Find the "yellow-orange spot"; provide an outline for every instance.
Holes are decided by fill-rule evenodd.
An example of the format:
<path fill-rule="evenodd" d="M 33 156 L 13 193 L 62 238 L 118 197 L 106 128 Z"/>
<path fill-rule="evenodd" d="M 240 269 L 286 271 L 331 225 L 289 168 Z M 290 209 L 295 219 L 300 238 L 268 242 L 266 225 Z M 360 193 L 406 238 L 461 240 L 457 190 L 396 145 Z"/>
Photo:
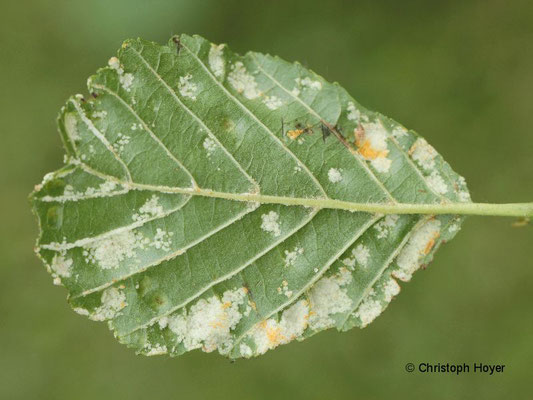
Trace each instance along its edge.
<path fill-rule="evenodd" d="M 257 308 L 256 303 L 253 301 L 249 301 L 249 305 L 253 308 L 251 309 L 254 309 L 254 312 Z"/>
<path fill-rule="evenodd" d="M 231 302 L 225 302 L 224 304 L 223 302 L 222 308 L 225 309 L 229 308 L 231 306 Z"/>
<path fill-rule="evenodd" d="M 223 326 L 222 323 L 223 322 L 218 321 L 216 322 L 214 322 L 209 325 L 213 328 L 219 328 Z"/>
<path fill-rule="evenodd" d="M 293 140 L 297 139 L 300 135 L 304 133 L 304 129 L 293 129 L 295 130 L 291 130 L 287 131 L 287 136 Z"/>
<path fill-rule="evenodd" d="M 369 140 L 363 140 L 365 141 L 356 140 L 356 144 L 358 148 L 358 152 L 367 160 L 373 160 L 379 158 L 383 158 L 387 156 L 389 152 L 388 150 L 377 150 L 373 149 Z"/>
<path fill-rule="evenodd" d="M 266 330 L 266 334 L 269 342 L 273 345 L 278 345 L 283 339 L 284 338 L 279 327 L 274 327 L 276 328 L 267 328 Z"/>
<path fill-rule="evenodd" d="M 440 235 L 439 231 L 438 233 L 437 231 L 432 238 L 428 241 L 424 249 L 423 254 L 425 255 L 429 254 L 429 253 L 434 246 L 436 242 L 436 240 Z"/>
<path fill-rule="evenodd" d="M 408 155 L 411 156 L 416 149 L 417 145 L 418 147 L 419 141 L 417 140 L 411 147 L 408 151 Z"/>

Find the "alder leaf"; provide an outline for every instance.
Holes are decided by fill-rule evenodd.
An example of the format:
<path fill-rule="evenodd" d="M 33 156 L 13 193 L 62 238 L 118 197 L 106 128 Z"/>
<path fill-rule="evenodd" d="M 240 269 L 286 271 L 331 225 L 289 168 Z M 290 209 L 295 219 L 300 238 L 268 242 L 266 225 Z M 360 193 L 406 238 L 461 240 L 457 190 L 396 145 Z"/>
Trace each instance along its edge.
<path fill-rule="evenodd" d="M 255 356 L 293 340 L 301 340 L 332 326 L 340 330 L 368 326 L 400 291 L 398 280 L 407 282 L 420 266 L 429 263 L 440 244 L 451 239 L 460 228 L 463 216 L 405 212 L 406 207 L 439 206 L 471 202 L 465 182 L 425 140 L 392 120 L 362 107 L 339 85 L 331 83 L 297 63 L 253 52 L 240 57 L 224 45 L 215 45 L 198 36 L 181 35 L 164 46 L 138 39 L 126 41 L 115 58 L 88 80 L 89 96 L 77 95 L 69 99 L 59 115 L 59 128 L 66 152 L 64 167 L 47 175 L 32 195 L 33 208 L 41 228 L 36 250 L 55 281 L 68 289 L 68 301 L 76 312 L 97 321 L 107 321 L 119 341 L 146 355 L 165 354 L 176 355 L 199 348 L 207 352 L 216 351 L 231 358 Z"/>

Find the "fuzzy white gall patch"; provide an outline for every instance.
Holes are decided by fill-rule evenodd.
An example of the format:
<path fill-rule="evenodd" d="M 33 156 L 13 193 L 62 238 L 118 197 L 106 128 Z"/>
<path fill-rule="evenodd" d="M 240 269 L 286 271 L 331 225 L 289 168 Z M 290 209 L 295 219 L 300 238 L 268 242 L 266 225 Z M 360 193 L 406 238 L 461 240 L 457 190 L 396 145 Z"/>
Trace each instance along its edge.
<path fill-rule="evenodd" d="M 330 182 L 335 183 L 342 181 L 342 175 L 340 170 L 335 168 L 330 168 L 328 172 L 328 178 Z"/>
<path fill-rule="evenodd" d="M 121 262 L 135 256 L 135 249 L 142 248 L 150 242 L 140 233 L 130 230 L 115 234 L 111 236 L 99 239 L 94 242 L 84 246 L 83 254 L 87 263 L 96 264 L 103 269 L 111 269 L 118 268 Z"/>
<path fill-rule="evenodd" d="M 223 56 L 223 50 L 225 45 L 223 44 L 218 45 L 212 44 L 209 52 L 208 59 L 209 66 L 214 75 L 218 78 L 222 78 L 225 73 L 225 62 Z"/>
<path fill-rule="evenodd" d="M 283 105 L 283 103 L 278 97 L 274 96 L 266 96 L 263 102 L 269 109 L 274 110 L 278 109 L 279 108 Z"/>
<path fill-rule="evenodd" d="M 214 153 L 217 148 L 215 141 L 208 137 L 206 137 L 202 144 L 203 148 L 206 150 L 207 154 L 208 158 L 209 157 Z"/>
<path fill-rule="evenodd" d="M 66 256 L 59 254 L 54 255 L 51 265 L 51 268 L 54 273 L 61 277 L 71 277 L 71 268 L 74 260 L 64 257 Z"/>
<path fill-rule="evenodd" d="M 85 316 L 89 316 L 90 314 L 88 310 L 84 308 L 78 307 L 77 308 L 73 308 L 73 311 L 80 315 Z"/>
<path fill-rule="evenodd" d="M 89 318 L 96 321 L 102 321 L 114 318 L 118 312 L 127 306 L 125 294 L 120 289 L 113 287 L 109 287 L 103 291 L 101 298 L 101 306 L 97 307 L 94 311 Z"/>
<path fill-rule="evenodd" d="M 347 112 L 348 110 L 347 116 L 348 120 L 352 121 L 357 122 L 360 120 L 361 116 L 360 110 L 356 109 L 354 102 L 349 102 L 347 108 Z"/>
<path fill-rule="evenodd" d="M 170 232 L 157 227 L 153 240 L 149 244 L 153 247 L 157 249 L 162 251 L 169 252 L 171 248 L 171 242 L 172 244 L 171 238 L 174 234 L 174 232 Z"/>
<path fill-rule="evenodd" d="M 248 73 L 242 62 L 239 61 L 231 66 L 231 70 L 227 77 L 228 81 L 233 88 L 239 93 L 244 95 L 248 99 L 254 99 L 258 97 L 262 94 L 257 87 L 257 84 L 253 76 Z"/>
<path fill-rule="evenodd" d="M 400 126 L 395 126 L 397 127 L 394 127 L 391 133 L 392 136 L 397 140 L 398 140 L 408 135 L 408 131 L 404 128 Z"/>
<path fill-rule="evenodd" d="M 449 225 L 448 231 L 452 234 L 454 234 L 460 230 L 460 225 L 456 223 Z"/>
<path fill-rule="evenodd" d="M 261 217 L 262 220 L 261 229 L 266 232 L 273 234 L 273 236 L 277 237 L 281 235 L 281 230 L 279 220 L 279 215 L 276 211 L 271 211 L 267 214 L 263 214 Z"/>
<path fill-rule="evenodd" d="M 92 117 L 95 118 L 102 119 L 106 117 L 107 115 L 107 111 L 103 110 L 99 110 L 101 111 L 96 111 L 92 113 Z"/>
<path fill-rule="evenodd" d="M 317 91 L 322 89 L 322 84 L 321 82 L 317 80 L 313 80 L 308 77 L 304 77 L 306 78 L 295 78 L 295 81 L 298 86 L 308 89 L 317 90 Z"/>
<path fill-rule="evenodd" d="M 187 75 L 179 77 L 178 90 L 182 96 L 188 98 L 192 100 L 196 100 L 196 96 L 198 91 L 197 83 L 192 82 L 192 78 L 193 78 L 191 74 L 187 74 Z"/>
<path fill-rule="evenodd" d="M 387 173 L 391 166 L 392 160 L 387 157 L 389 153 L 387 142 L 388 134 L 382 124 L 379 122 L 365 123 L 362 124 L 362 129 L 358 128 L 355 129 L 356 144 L 358 148 L 358 152 L 365 160 L 369 161 L 374 168 L 381 173 Z"/>
<path fill-rule="evenodd" d="M 138 213 L 132 214 L 132 219 L 135 221 L 146 221 L 152 218 L 163 215 L 164 211 L 163 207 L 159 203 L 159 197 L 156 195 L 152 195 L 152 197 L 147 200 L 139 209 Z"/>
<path fill-rule="evenodd" d="M 346 292 L 345 285 L 349 284 L 352 280 L 352 276 L 349 270 L 345 268 L 341 268 L 338 274 L 329 277 L 325 277 L 316 282 L 313 287 L 309 290 L 308 295 L 311 313 L 309 320 L 309 326 L 315 330 L 319 330 L 331 327 L 334 323 L 332 315 L 339 313 L 345 312 L 350 310 L 352 306 L 352 301 Z"/>
<path fill-rule="evenodd" d="M 306 300 L 301 300 L 296 303 L 284 311 L 279 322 L 272 318 L 261 322 L 255 325 L 247 336 L 255 345 L 255 355 L 263 354 L 267 351 L 273 349 L 282 344 L 286 344 L 302 335 L 308 325 L 309 315 L 309 309 Z"/>
<path fill-rule="evenodd" d="M 169 317 L 168 327 L 177 337 L 177 341 L 183 344 L 186 350 L 190 350 L 200 348 L 206 352 L 211 352 L 217 350 L 222 354 L 227 353 L 231 348 L 233 344 L 232 331 L 241 319 L 243 314 L 239 311 L 239 306 L 243 304 L 247 293 L 247 289 L 242 288 L 224 292 L 222 299 L 216 296 L 198 300 L 188 311 Z"/>
<path fill-rule="evenodd" d="M 125 73 L 124 75 L 120 76 L 119 80 L 124 90 L 129 91 L 127 92 L 131 91 L 131 88 L 133 84 L 134 78 L 133 74 L 129 73 Z"/>
<path fill-rule="evenodd" d="M 430 188 L 437 193 L 443 195 L 447 193 L 448 191 L 448 187 L 441 175 L 435 170 L 426 178 L 426 180 Z"/>
<path fill-rule="evenodd" d="M 434 148 L 423 138 L 418 138 L 412 146 L 410 150 L 411 158 L 416 161 L 418 165 L 419 165 L 426 170 L 432 170 L 435 166 L 435 159 L 438 154 Z"/>
<path fill-rule="evenodd" d="M 144 350 L 146 356 L 151 356 L 167 354 L 168 352 L 166 345 L 156 344 L 153 345 L 149 343 L 145 346 Z"/>
<path fill-rule="evenodd" d="M 393 271 L 393 276 L 403 281 L 409 281 L 415 271 L 419 269 L 420 265 L 420 260 L 429 253 L 434 246 L 440 234 L 441 222 L 436 219 L 430 219 L 418 228 L 412 235 L 408 242 L 398 255 L 396 262 L 398 268 Z"/>
<path fill-rule="evenodd" d="M 290 250 L 286 250 L 284 251 L 285 257 L 285 265 L 286 267 L 293 266 L 295 263 L 299 255 L 303 254 L 304 250 L 300 247 L 295 247 L 293 250 L 289 251 Z"/>
<path fill-rule="evenodd" d="M 378 232 L 376 236 L 379 239 L 383 239 L 387 237 L 390 233 L 399 219 L 399 215 L 393 214 L 389 214 L 376 224 L 372 227 Z"/>
<path fill-rule="evenodd" d="M 77 141 L 81 139 L 79 132 L 77 128 L 77 120 L 78 122 L 76 115 L 73 113 L 66 113 L 64 116 L 64 124 L 65 130 L 68 136 L 71 140 L 73 142 Z"/>
<path fill-rule="evenodd" d="M 249 358 L 253 356 L 253 352 L 251 348 L 247 345 L 243 343 L 244 344 L 240 344 L 239 349 L 241 356 L 245 358 Z"/>
<path fill-rule="evenodd" d="M 130 91 L 134 80 L 134 76 L 130 73 L 124 73 L 124 70 L 117 57 L 111 57 L 108 62 L 109 67 L 116 71 L 119 78 L 119 81 L 124 90 L 128 92 Z"/>
<path fill-rule="evenodd" d="M 372 294 L 369 294 L 362 302 L 359 306 L 357 310 L 354 315 L 361 320 L 362 327 L 365 327 L 369 324 L 376 318 L 380 315 L 383 309 L 381 304 L 379 300 L 372 298 Z"/>
<path fill-rule="evenodd" d="M 384 283 L 383 287 L 383 291 L 384 299 L 387 303 L 391 301 L 393 298 L 399 294 L 401 289 L 400 286 L 394 278 L 390 278 Z"/>
<path fill-rule="evenodd" d="M 115 142 L 112 146 L 116 152 L 120 153 L 123 152 L 126 145 L 129 144 L 131 137 L 118 132 L 117 139 Z"/>
<path fill-rule="evenodd" d="M 362 244 L 358 244 L 356 248 L 354 249 L 353 249 L 352 253 L 354 256 L 357 263 L 365 269 L 368 265 L 370 254 L 368 247 Z"/>
<path fill-rule="evenodd" d="M 457 179 L 457 189 L 456 191 L 460 202 L 469 202 L 471 201 L 471 197 L 469 192 L 468 191 L 465 178 L 461 176 Z"/>

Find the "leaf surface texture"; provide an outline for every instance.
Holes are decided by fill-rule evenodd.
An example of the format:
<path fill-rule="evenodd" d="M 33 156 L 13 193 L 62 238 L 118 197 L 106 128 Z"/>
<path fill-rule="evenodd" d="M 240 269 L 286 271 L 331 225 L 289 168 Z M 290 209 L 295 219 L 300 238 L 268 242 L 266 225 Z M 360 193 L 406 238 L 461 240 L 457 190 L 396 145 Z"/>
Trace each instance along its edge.
<path fill-rule="evenodd" d="M 370 324 L 400 291 L 398 281 L 407 281 L 420 266 L 429 262 L 441 243 L 454 237 L 463 219 L 452 215 L 389 215 L 354 212 L 334 207 L 304 206 L 306 200 L 335 201 L 363 204 L 434 204 L 471 201 L 464 181 L 424 139 L 390 119 L 362 107 L 345 90 L 297 64 L 254 52 L 241 56 L 197 36 L 182 35 L 163 46 L 138 39 L 127 41 L 113 58 L 88 81 L 90 96 L 75 95 L 63 106 L 58 122 L 66 153 L 65 167 L 46 176 L 31 197 L 41 228 L 36 250 L 57 283 L 67 287 L 69 302 L 75 311 L 97 321 L 107 321 L 118 340 L 144 354 L 178 355 L 190 350 L 217 351 L 231 358 L 255 356 L 293 340 L 301 340 L 329 327 L 345 330 Z"/>

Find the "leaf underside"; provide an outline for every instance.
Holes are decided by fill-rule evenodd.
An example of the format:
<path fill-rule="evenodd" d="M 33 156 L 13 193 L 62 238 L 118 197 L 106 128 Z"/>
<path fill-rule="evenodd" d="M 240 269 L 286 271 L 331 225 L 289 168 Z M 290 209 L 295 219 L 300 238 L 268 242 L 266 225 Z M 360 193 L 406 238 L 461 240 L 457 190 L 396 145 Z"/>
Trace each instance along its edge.
<path fill-rule="evenodd" d="M 231 358 L 255 356 L 293 340 L 302 340 L 323 329 L 365 327 L 381 313 L 400 289 L 398 280 L 407 281 L 420 266 L 429 263 L 440 244 L 451 239 L 459 229 L 463 218 L 451 215 L 384 215 L 269 203 L 261 196 L 301 199 L 334 199 L 357 203 L 438 203 L 471 201 L 465 183 L 422 137 L 385 117 L 362 107 L 342 89 L 296 63 L 292 64 L 275 57 L 251 52 L 243 56 L 232 53 L 225 45 L 215 45 L 198 36 L 181 35 L 164 46 L 138 39 L 126 41 L 115 58 L 88 80 L 89 97 L 73 96 L 62 109 L 58 122 L 66 153 L 64 168 L 47 175 L 32 195 L 33 209 L 39 220 L 40 232 L 36 250 L 55 282 L 68 288 L 68 300 L 75 311 L 94 320 L 107 321 L 119 341 L 146 355 L 164 354 L 177 355 L 198 348 L 208 352 L 216 350 Z M 246 193 L 252 201 L 237 201 L 232 196 Z"/>

